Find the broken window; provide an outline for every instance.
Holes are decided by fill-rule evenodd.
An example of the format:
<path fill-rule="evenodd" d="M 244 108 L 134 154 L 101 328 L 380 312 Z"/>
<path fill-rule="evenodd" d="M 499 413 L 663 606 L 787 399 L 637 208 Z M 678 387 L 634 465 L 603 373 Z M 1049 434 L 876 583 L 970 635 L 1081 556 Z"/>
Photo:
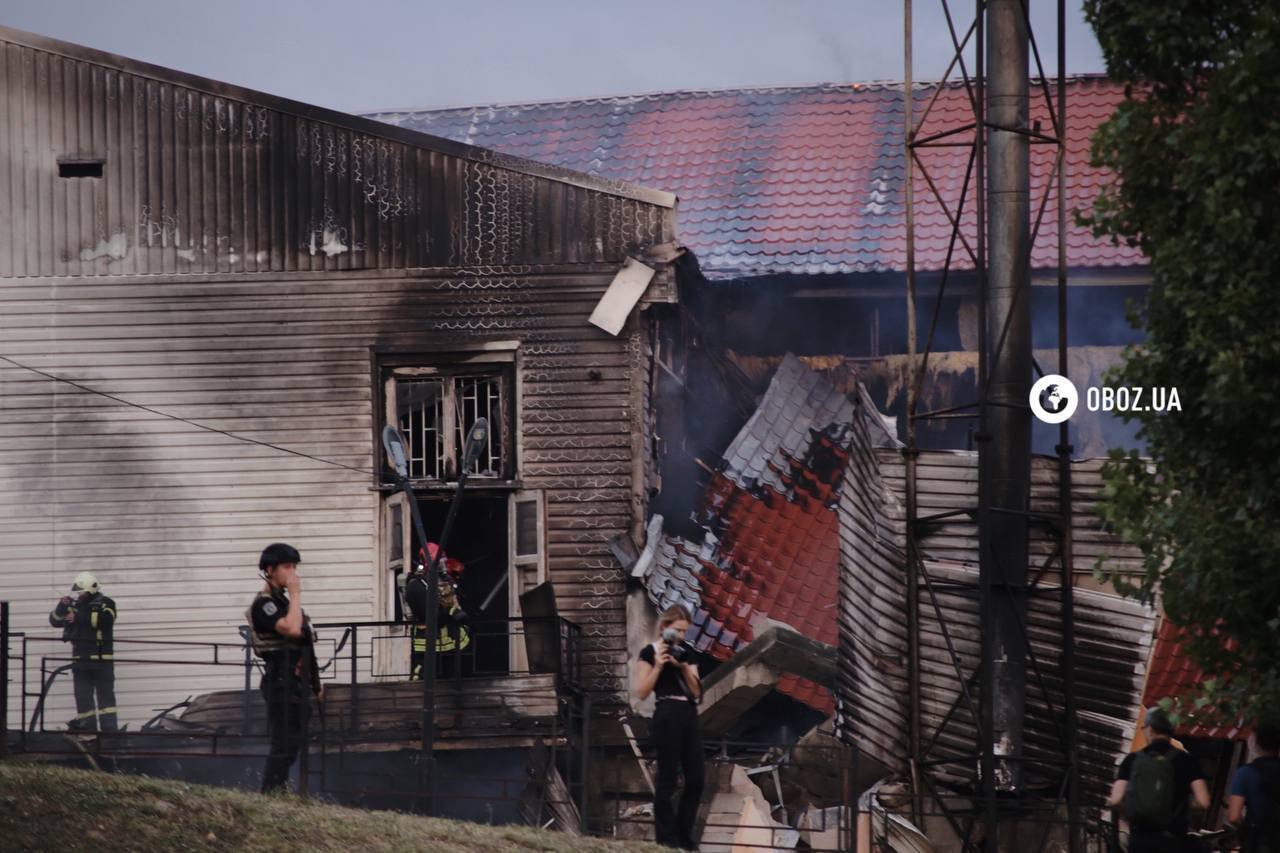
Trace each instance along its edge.
<path fill-rule="evenodd" d="M 405 438 L 410 480 L 448 482 L 457 481 L 468 433 L 478 418 L 486 418 L 489 426 L 488 436 L 467 473 L 469 477 L 512 481 L 515 477 L 512 440 L 512 372 L 509 365 L 458 365 L 435 367 L 397 367 L 390 370 L 386 388 L 387 416 L 397 424 Z"/>

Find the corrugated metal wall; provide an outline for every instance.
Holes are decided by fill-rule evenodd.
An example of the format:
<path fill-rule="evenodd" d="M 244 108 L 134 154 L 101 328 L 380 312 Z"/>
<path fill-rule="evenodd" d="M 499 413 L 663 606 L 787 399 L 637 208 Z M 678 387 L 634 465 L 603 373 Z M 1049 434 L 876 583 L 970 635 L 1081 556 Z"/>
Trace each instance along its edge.
<path fill-rule="evenodd" d="M 214 273 L 444 267 L 466 264 L 541 264 L 621 261 L 625 250 L 648 244 L 663 227 L 662 205 L 667 195 L 584 178 L 582 182 L 616 190 L 608 193 L 559 178 L 559 170 L 264 96 L 245 101 L 252 93 L 170 73 L 188 84 L 146 73 L 148 67 L 122 61 L 138 74 L 112 66 L 103 55 L 77 48 L 86 59 L 19 43 L 13 31 L 0 29 L 0 276 Z M 104 160 L 102 178 L 58 177 L 61 158 Z"/>
<path fill-rule="evenodd" d="M 873 450 L 862 431 L 857 430 L 841 505 L 841 666 L 838 685 L 845 712 L 841 731 L 867 753 L 895 771 L 906 772 L 908 698 L 904 465 L 899 451 Z M 931 527 L 919 542 L 933 594 L 923 580 L 920 588 L 921 734 L 933 760 L 971 754 L 978 734 L 960 683 L 974 674 L 980 660 L 980 637 L 976 532 L 970 519 L 955 516 Z M 1077 588 L 1075 610 L 1076 702 L 1079 713 L 1079 759 L 1088 797 L 1103 796 L 1135 724 L 1154 626 L 1154 614 L 1137 602 L 1093 589 Z M 1062 705 L 1062 629 L 1055 567 L 1029 602 L 1027 630 L 1037 664 L 1029 667 L 1026 732 L 1028 757 L 1050 762 L 1060 760 L 1061 728 L 1052 710 Z M 918 513 L 923 516 L 972 506 L 976 498 L 977 462 L 973 452 L 922 452 L 918 459 Z M 1100 553 L 1131 560 L 1136 552 L 1101 531 L 1095 508 L 1099 493 L 1099 460 L 1090 460 L 1073 466 L 1076 573 L 1087 571 Z M 1033 460 L 1032 512 L 1057 512 L 1056 460 L 1038 457 Z M 973 760 L 959 758 L 932 771 L 956 784 L 972 781 Z M 1032 564 L 1041 565 L 1051 549 L 1046 535 L 1040 530 L 1032 536 Z M 959 676 L 950 651 L 954 648 L 963 676 Z M 970 694 L 977 703 L 978 685 L 973 680 Z"/>
<path fill-rule="evenodd" d="M 287 102 L 249 103 L 177 74 L 180 84 L 138 71 L 140 66 L 37 39 L 41 50 L 5 36 L 0 113 L 0 597 L 11 600 L 17 629 L 51 636 L 44 617 L 78 570 L 93 569 L 120 606 L 120 637 L 238 640 L 235 630 L 256 587 L 256 555 L 271 540 L 289 541 L 304 551 L 305 606 L 317 621 L 375 619 L 380 495 L 372 489 L 379 399 L 373 352 L 468 350 L 493 341 L 518 341 L 523 488 L 545 490 L 549 576 L 557 585 L 561 613 L 585 625 L 589 686 L 618 691 L 625 660 L 623 579 L 606 541 L 632 527 L 644 493 L 633 486 L 635 439 L 647 390 L 644 322 L 617 339 L 586 323 L 625 251 L 671 239 L 674 215 L 666 194 L 590 185 L 503 158 L 405 133 L 375 138 L 361 121 L 315 110 L 324 120 L 298 115 Z M 241 671 L 202 666 L 203 652 L 189 652 L 179 678 L 169 667 L 119 664 L 119 693 L 125 718 L 137 721 L 187 695 L 238 686 Z M 58 178 L 57 157 L 106 157 L 103 178 Z M 61 685 L 49 721 L 69 717 L 70 685 Z"/>

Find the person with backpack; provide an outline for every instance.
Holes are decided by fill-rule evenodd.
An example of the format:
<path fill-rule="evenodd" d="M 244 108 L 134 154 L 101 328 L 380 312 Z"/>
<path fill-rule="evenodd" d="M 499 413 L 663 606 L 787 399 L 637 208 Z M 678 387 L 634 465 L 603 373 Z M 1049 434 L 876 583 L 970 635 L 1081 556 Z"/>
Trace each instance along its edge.
<path fill-rule="evenodd" d="M 1280 853 L 1280 725 L 1258 725 L 1254 735 L 1253 751 L 1257 756 L 1251 762 L 1237 769 L 1232 779 L 1228 799 L 1228 823 L 1241 828 L 1242 853 Z"/>
<path fill-rule="evenodd" d="M 1195 842 L 1187 837 L 1189 825 L 1189 798 L 1200 810 L 1207 810 L 1210 804 L 1210 796 L 1206 780 L 1196 761 L 1172 742 L 1173 726 L 1169 716 L 1160 708 L 1154 707 L 1145 712 L 1144 731 L 1148 744 L 1144 749 L 1126 756 L 1121 765 L 1107 801 L 1108 806 L 1121 808 L 1130 828 L 1128 853 L 1183 853 L 1197 849 Z"/>

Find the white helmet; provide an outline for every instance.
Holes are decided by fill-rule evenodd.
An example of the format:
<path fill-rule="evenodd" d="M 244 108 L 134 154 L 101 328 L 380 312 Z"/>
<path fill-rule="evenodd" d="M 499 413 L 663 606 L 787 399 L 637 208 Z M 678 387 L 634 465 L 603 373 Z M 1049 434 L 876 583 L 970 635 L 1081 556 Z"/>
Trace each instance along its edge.
<path fill-rule="evenodd" d="M 90 572 L 85 571 L 78 574 L 74 579 L 72 587 L 72 593 L 79 593 L 87 592 L 95 595 L 99 590 L 99 585 L 96 576 Z"/>

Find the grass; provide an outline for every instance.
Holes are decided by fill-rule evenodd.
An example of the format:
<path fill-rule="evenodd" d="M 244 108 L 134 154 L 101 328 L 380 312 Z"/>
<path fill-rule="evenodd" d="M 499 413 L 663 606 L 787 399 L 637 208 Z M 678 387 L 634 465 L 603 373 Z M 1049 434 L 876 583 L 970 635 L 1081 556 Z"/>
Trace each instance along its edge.
<path fill-rule="evenodd" d="M 149 778 L 26 764 L 0 763 L 0 849 L 7 851 L 95 851 L 269 851 L 426 851 L 448 853 L 513 853 L 517 851 L 655 853 L 668 849 L 651 844 L 576 837 L 529 827 L 497 827 L 388 812 L 362 810 L 305 801 L 290 795 L 266 797 L 233 790 Z"/>

